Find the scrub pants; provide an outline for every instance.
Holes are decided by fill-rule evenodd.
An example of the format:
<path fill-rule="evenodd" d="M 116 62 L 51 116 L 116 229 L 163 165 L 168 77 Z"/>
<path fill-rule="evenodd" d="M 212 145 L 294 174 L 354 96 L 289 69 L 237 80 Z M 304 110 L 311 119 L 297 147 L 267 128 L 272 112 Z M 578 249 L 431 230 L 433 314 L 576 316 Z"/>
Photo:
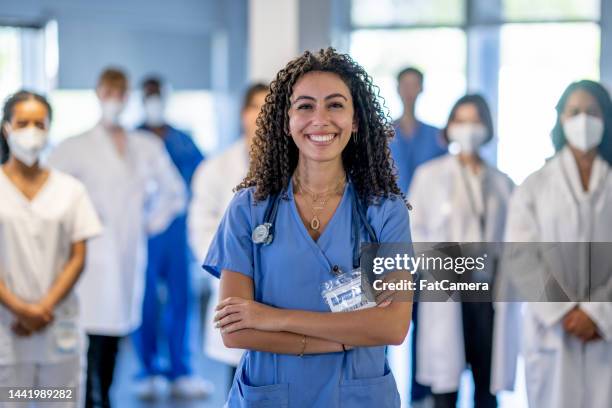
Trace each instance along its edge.
<path fill-rule="evenodd" d="M 86 385 L 85 408 L 111 408 L 109 392 L 112 384 L 120 337 L 96 335 L 88 335 L 89 345 L 87 355 L 87 372 Z"/>
<path fill-rule="evenodd" d="M 70 401 L 38 402 L 31 405 L 27 403 L 4 402 L 0 401 L 0 408 L 17 407 L 26 407 L 30 406 L 39 407 L 73 408 L 79 406 L 78 402 L 80 397 L 80 381 L 82 377 L 82 368 L 80 364 L 80 358 L 77 356 L 58 363 L 22 363 L 11 365 L 0 365 L 0 386 L 5 387 L 28 388 L 72 388 L 74 393 L 74 399 Z"/>
<path fill-rule="evenodd" d="M 431 395 L 431 387 L 418 383 L 416 379 L 417 367 L 417 356 L 418 352 L 417 348 L 418 322 L 418 302 L 414 302 L 412 310 L 412 331 L 411 364 L 411 401 L 416 402 L 420 401 Z"/>
<path fill-rule="evenodd" d="M 492 408 L 497 407 L 496 397 L 490 393 L 490 386 L 492 355 L 494 310 L 491 303 L 483 302 L 461 302 L 466 361 L 471 369 L 475 385 L 474 400 L 474 408 Z M 434 408 L 456 408 L 458 392 L 442 394 L 433 394 L 434 402 Z"/>
<path fill-rule="evenodd" d="M 144 376 L 165 375 L 171 380 L 181 376 L 190 375 L 192 371 L 190 364 L 189 344 L 187 333 L 191 292 L 188 248 L 187 244 L 186 217 L 184 215 L 176 218 L 164 232 L 150 239 L 148 245 L 148 261 L 142 313 L 142 323 L 139 329 L 134 333 L 134 344 L 142 365 Z M 161 320 L 162 332 L 166 334 L 169 351 L 170 366 L 168 372 L 161 372 L 158 344 Z M 164 314 L 160 314 L 160 303 L 158 293 L 158 285 L 162 281 L 166 284 L 168 296 L 168 306 Z"/>

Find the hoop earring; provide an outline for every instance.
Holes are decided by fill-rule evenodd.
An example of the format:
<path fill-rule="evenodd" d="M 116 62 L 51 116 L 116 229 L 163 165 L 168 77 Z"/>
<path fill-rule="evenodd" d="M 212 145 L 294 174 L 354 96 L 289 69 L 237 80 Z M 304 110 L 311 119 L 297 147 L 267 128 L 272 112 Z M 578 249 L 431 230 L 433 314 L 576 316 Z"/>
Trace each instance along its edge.
<path fill-rule="evenodd" d="M 352 132 L 352 134 L 353 141 L 356 145 L 357 141 L 357 131 L 356 131 Z"/>

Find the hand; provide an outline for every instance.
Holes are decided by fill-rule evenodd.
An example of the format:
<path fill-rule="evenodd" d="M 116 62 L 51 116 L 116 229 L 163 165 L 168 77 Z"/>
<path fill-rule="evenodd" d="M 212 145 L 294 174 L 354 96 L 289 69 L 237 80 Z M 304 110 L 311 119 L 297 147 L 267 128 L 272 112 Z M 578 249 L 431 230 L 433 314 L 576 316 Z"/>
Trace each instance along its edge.
<path fill-rule="evenodd" d="M 382 290 L 376 294 L 376 299 L 377 307 L 383 308 L 388 306 L 394 301 L 407 301 L 411 295 L 411 294 L 404 290 Z M 382 279 L 383 283 L 387 284 L 392 283 L 398 284 L 407 279 L 408 275 L 404 272 L 392 272 L 385 275 Z"/>
<path fill-rule="evenodd" d="M 566 314 L 563 320 L 563 326 L 566 331 L 567 332 L 579 338 L 585 342 L 596 340 L 601 338 L 598 332 L 598 327 L 588 315 L 584 311 L 579 308 L 575 308 Z"/>
<path fill-rule="evenodd" d="M 34 332 L 42 329 L 52 322 L 54 317 L 52 311 L 46 307 L 39 304 L 25 304 L 17 314 L 17 318 L 21 326 L 32 332 Z"/>
<path fill-rule="evenodd" d="M 15 320 L 11 326 L 12 331 L 18 336 L 22 337 L 26 337 L 32 335 L 32 331 L 23 326 L 18 320 Z"/>
<path fill-rule="evenodd" d="M 244 329 L 255 329 L 265 331 L 281 331 L 280 322 L 280 310 L 257 302 L 237 297 L 231 297 L 223 300 L 217 305 L 214 320 L 217 328 L 221 328 L 223 333 L 230 333 Z"/>

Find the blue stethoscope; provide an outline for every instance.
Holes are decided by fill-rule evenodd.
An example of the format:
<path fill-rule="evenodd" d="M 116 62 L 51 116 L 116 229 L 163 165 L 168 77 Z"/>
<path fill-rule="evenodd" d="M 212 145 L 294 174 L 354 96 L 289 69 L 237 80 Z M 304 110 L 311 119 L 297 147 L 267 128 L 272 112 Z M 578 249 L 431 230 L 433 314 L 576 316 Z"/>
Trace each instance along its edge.
<path fill-rule="evenodd" d="M 353 248 L 353 268 L 358 268 L 360 265 L 360 233 L 359 229 L 361 220 L 367 231 L 371 243 L 379 243 L 374 231 L 367 219 L 364 207 L 354 188 L 352 188 L 353 197 L 352 204 L 352 224 L 351 229 L 355 244 Z M 282 193 L 272 195 L 267 208 L 264 214 L 264 222 L 256 227 L 252 233 L 252 241 L 256 244 L 269 245 L 273 242 L 274 236 L 274 225 L 278 210 L 279 203 L 282 197 L 287 195 L 284 190 Z"/>

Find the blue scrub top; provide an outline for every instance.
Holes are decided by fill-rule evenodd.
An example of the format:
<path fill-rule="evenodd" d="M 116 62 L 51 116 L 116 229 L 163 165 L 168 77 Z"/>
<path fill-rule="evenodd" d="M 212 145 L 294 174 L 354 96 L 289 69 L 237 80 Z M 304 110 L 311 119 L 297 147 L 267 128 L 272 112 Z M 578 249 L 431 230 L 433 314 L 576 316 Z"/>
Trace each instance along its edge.
<path fill-rule="evenodd" d="M 394 122 L 395 136 L 390 145 L 391 153 L 398 171 L 398 185 L 403 193 L 407 193 L 409 189 L 412 178 L 417 167 L 427 161 L 447 153 L 447 148 L 442 140 L 439 129 L 421 122 L 417 120 L 413 135 L 407 135 L 403 134 L 399 125 L 399 121 Z"/>
<path fill-rule="evenodd" d="M 164 125 L 165 133 L 163 140 L 162 139 L 171 159 L 181 175 L 189 192 L 191 192 L 191 180 L 196 169 L 204 157 L 189 135 L 169 125 Z M 152 129 L 143 124 L 137 128 L 143 130 L 152 132 Z"/>
<path fill-rule="evenodd" d="M 332 269 L 336 264 L 345 272 L 352 270 L 353 238 L 351 233 L 353 186 L 349 182 L 336 212 L 317 241 L 311 238 L 298 213 L 293 196 L 291 182 L 288 191 L 280 201 L 276 220 L 274 241 L 269 246 L 255 245 L 251 239 L 251 231 L 263 221 L 269 199 L 255 204 L 252 187 L 237 192 L 225 214 L 202 267 L 218 278 L 224 269 L 241 273 L 254 279 L 254 300 L 274 307 L 322 312 L 330 312 L 321 295 L 321 284 L 333 278 Z M 388 367 L 384 346 L 372 347 L 361 347 L 345 352 L 298 356 L 247 350 L 240 363 L 228 398 L 228 407 L 323 407 L 327 408 L 342 407 L 400 407 L 400 400 L 394 378 Z M 366 215 L 380 242 L 405 243 L 408 248 L 411 242 L 408 211 L 402 198 L 392 197 L 369 206 Z M 363 224 L 361 230 L 361 242 L 369 242 L 368 235 Z"/>

